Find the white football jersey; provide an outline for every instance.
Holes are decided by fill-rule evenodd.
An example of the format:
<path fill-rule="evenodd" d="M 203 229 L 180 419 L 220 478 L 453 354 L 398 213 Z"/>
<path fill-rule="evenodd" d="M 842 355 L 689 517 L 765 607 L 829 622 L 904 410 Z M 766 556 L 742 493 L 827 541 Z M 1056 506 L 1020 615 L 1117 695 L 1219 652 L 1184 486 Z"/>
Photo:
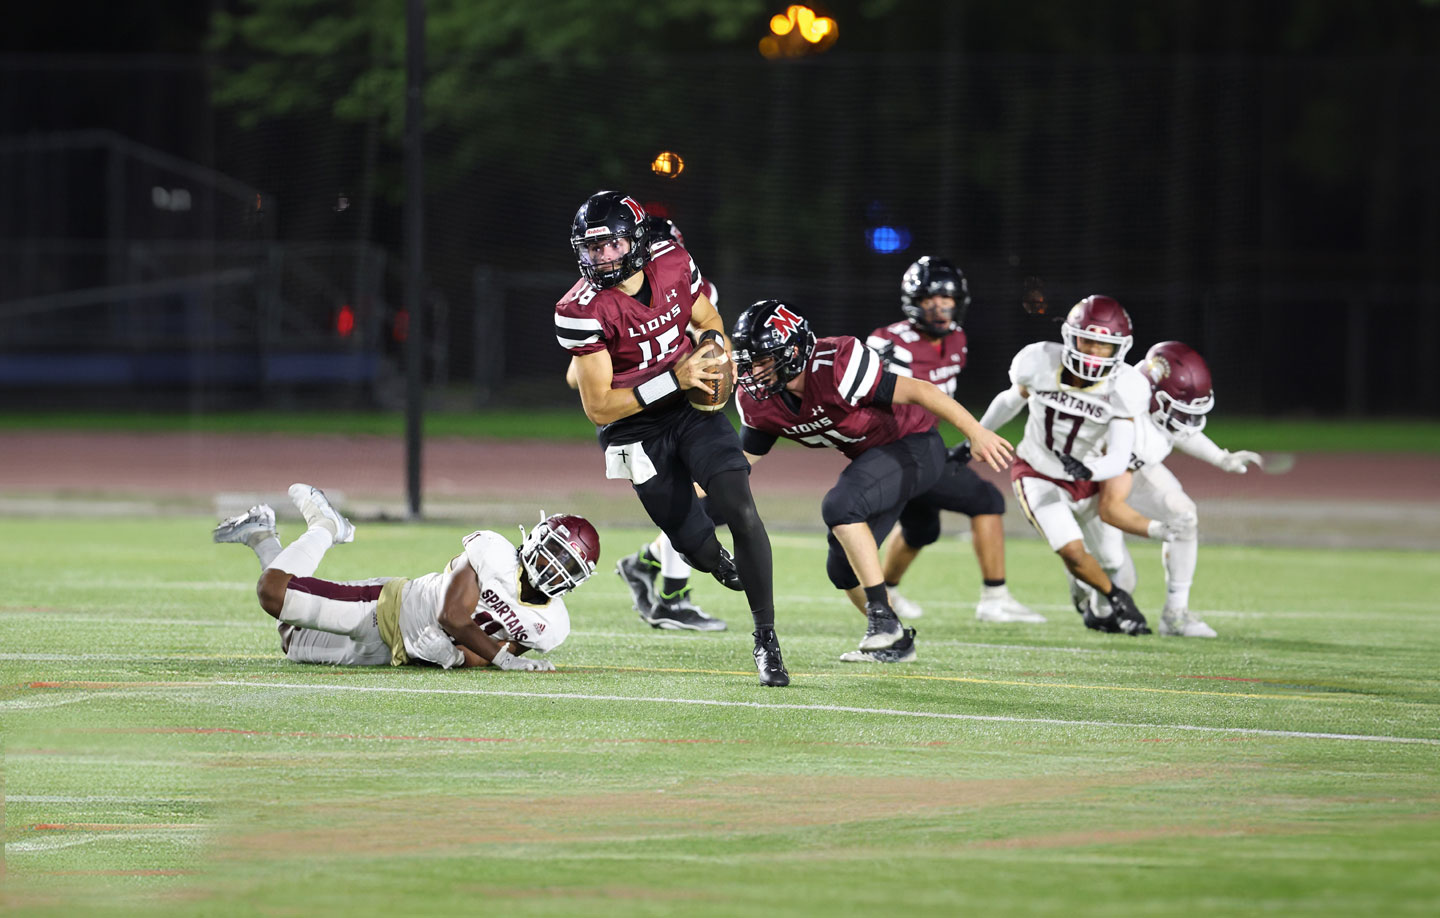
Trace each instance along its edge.
<path fill-rule="evenodd" d="M 1173 450 L 1175 438 L 1173 434 L 1156 423 L 1149 413 L 1148 409 L 1135 418 L 1136 435 L 1129 467 L 1132 471 L 1148 466 L 1162 464 Z"/>
<path fill-rule="evenodd" d="M 518 550 L 509 540 L 494 531 L 475 531 L 462 540 L 464 553 L 450 562 L 444 573 L 431 573 L 410 581 L 402 593 L 400 624 L 407 652 L 413 654 L 413 641 L 426 626 L 437 626 L 444 599 L 445 574 L 462 558 L 475 570 L 479 582 L 480 598 L 472 614 L 473 620 L 496 642 L 508 641 L 542 652 L 548 652 L 561 644 L 571 631 L 568 613 L 562 597 L 553 597 L 543 604 L 529 604 L 519 599 L 521 570 Z"/>
<path fill-rule="evenodd" d="M 1123 363 L 1102 380 L 1083 388 L 1061 385 L 1063 345 L 1046 341 L 1028 345 L 1017 354 L 1010 367 L 1010 381 L 1028 390 L 1028 417 L 1017 455 L 1042 475 L 1061 480 L 1070 480 L 1055 452 L 1067 453 L 1084 461 L 1102 454 L 1111 420 L 1115 418 L 1138 418 L 1147 415 L 1150 392 L 1149 381 L 1137 368 Z"/>

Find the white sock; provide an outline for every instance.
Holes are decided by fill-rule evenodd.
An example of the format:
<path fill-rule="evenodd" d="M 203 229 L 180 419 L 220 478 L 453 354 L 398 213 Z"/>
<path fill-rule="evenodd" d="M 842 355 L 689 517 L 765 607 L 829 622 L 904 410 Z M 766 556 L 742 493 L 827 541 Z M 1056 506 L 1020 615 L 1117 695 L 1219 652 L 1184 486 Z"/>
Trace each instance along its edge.
<path fill-rule="evenodd" d="M 1188 608 L 1190 591 L 1198 559 L 1198 541 L 1192 539 L 1166 543 L 1162 549 L 1162 559 L 1165 567 L 1167 590 L 1166 605 L 1172 608 Z"/>
<path fill-rule="evenodd" d="M 270 567 L 282 550 L 282 546 L 275 531 L 261 531 L 253 534 L 245 543 L 254 551 L 262 566 L 262 570 Z"/>
<path fill-rule="evenodd" d="M 992 600 L 1002 600 L 1010 597 L 1008 585 L 1004 584 L 997 586 L 986 586 L 982 585 L 981 601 Z"/>
<path fill-rule="evenodd" d="M 650 546 L 651 554 L 661 562 L 661 577 L 677 579 L 689 579 L 692 569 L 685 561 L 679 552 L 675 550 L 669 538 L 665 533 L 661 532 Z"/>
<path fill-rule="evenodd" d="M 316 527 L 308 530 L 273 557 L 270 564 L 266 565 L 266 569 L 278 569 L 298 577 L 309 577 L 314 575 L 326 552 L 334 544 L 334 535 L 327 529 Z"/>
<path fill-rule="evenodd" d="M 363 636 L 359 631 L 366 623 L 373 608 L 369 603 L 335 600 L 287 588 L 278 620 L 304 628 L 344 635 L 357 639 Z"/>

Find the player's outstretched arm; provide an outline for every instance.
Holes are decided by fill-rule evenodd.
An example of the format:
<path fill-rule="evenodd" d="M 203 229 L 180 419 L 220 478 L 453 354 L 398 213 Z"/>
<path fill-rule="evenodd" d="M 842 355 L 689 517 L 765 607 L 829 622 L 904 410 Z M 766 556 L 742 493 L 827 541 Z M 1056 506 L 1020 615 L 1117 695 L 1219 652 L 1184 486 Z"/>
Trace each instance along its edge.
<path fill-rule="evenodd" d="M 996 395 L 980 419 L 981 426 L 991 430 L 997 430 L 1016 417 L 1026 404 L 1028 393 L 1022 386 L 1014 385 Z"/>
<path fill-rule="evenodd" d="M 916 404 L 953 425 L 970 439 L 972 455 L 981 459 L 998 471 L 1008 466 L 1013 456 L 1013 448 L 1008 441 L 982 426 L 966 408 L 927 381 L 897 375 L 893 401 L 897 404 Z"/>
<path fill-rule="evenodd" d="M 553 664 L 542 660 L 523 660 L 508 651 L 488 635 L 474 622 L 472 615 L 480 598 L 479 581 L 473 568 L 467 564 L 457 564 L 446 576 L 444 596 L 439 622 L 441 629 L 461 646 L 462 652 L 466 650 L 477 657 L 480 663 L 487 663 L 504 670 L 549 671 L 554 669 Z M 470 666 L 470 655 L 466 654 L 466 662 Z"/>
<path fill-rule="evenodd" d="M 1202 432 L 1197 432 L 1189 436 L 1175 439 L 1175 447 L 1185 453 L 1234 474 L 1246 474 L 1248 464 L 1253 464 L 1263 469 L 1263 459 L 1258 453 L 1246 450 L 1232 452 L 1220 447 L 1207 435 Z"/>
<path fill-rule="evenodd" d="M 1124 474 L 1128 468 L 1135 442 L 1135 424 L 1132 418 L 1112 418 L 1108 426 L 1105 453 L 1102 457 L 1088 463 L 1091 473 L 1091 480 L 1101 482 Z"/>

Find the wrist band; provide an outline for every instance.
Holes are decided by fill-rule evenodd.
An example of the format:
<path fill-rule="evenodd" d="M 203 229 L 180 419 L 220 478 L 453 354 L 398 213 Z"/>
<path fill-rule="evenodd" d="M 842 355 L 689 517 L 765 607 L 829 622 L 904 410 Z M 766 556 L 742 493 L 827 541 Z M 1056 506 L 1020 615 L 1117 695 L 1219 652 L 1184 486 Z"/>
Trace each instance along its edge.
<path fill-rule="evenodd" d="M 679 390 L 678 380 L 674 371 L 667 371 L 635 387 L 634 391 L 636 399 L 642 408 L 652 404 L 670 395 Z"/>
<path fill-rule="evenodd" d="M 503 668 L 504 664 L 514 657 L 502 646 L 491 659 L 491 664 L 497 667 Z"/>

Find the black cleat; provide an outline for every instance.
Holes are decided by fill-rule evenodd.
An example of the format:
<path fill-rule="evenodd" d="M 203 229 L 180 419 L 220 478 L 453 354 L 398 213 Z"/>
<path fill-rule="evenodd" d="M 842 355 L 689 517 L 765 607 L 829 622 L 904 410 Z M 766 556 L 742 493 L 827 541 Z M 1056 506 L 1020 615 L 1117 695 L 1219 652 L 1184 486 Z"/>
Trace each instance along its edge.
<path fill-rule="evenodd" d="M 890 647 L 900 641 L 904 635 L 904 629 L 894 611 L 885 602 L 872 602 L 866 604 L 867 626 L 865 635 L 859 643 L 858 648 L 863 651 L 875 651 Z"/>
<path fill-rule="evenodd" d="M 656 585 L 660 572 L 660 564 L 651 557 L 646 547 L 642 546 L 635 554 L 621 558 L 616 564 L 616 572 L 631 590 L 634 607 L 642 619 L 652 624 L 649 618 L 650 612 L 659 599 L 659 592 Z"/>
<path fill-rule="evenodd" d="M 690 589 L 688 585 L 678 590 L 674 596 L 668 596 L 661 590 L 659 598 L 650 611 L 648 616 L 642 614 L 642 619 L 655 628 L 671 630 L 724 631 L 727 627 L 725 621 L 709 616 L 690 600 Z"/>
<path fill-rule="evenodd" d="M 721 547 L 720 562 L 712 574 L 717 581 L 727 588 L 734 591 L 744 591 L 744 585 L 740 577 L 738 570 L 730 553 Z"/>
<path fill-rule="evenodd" d="M 783 687 L 790 685 L 790 679 L 783 662 L 777 637 L 773 628 L 762 628 L 754 632 L 754 657 L 761 685 L 772 687 Z"/>
<path fill-rule="evenodd" d="M 1118 586 L 1114 586 L 1112 592 L 1107 596 L 1114 611 L 1111 617 L 1116 623 L 1118 631 L 1132 636 L 1147 635 L 1152 633 L 1144 616 L 1138 609 L 1129 593 Z"/>

